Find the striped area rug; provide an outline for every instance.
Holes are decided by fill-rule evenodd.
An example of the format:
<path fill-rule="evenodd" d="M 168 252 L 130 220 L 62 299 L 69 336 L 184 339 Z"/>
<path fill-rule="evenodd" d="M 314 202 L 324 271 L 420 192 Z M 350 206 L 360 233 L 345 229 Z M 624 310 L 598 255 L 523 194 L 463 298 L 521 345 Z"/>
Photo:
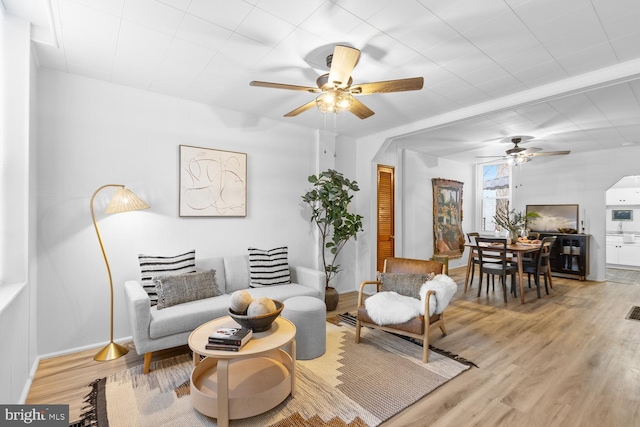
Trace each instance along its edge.
<path fill-rule="evenodd" d="M 468 369 L 469 365 L 432 350 L 427 365 L 421 362 L 422 347 L 388 333 L 369 329 L 363 331 L 360 345 L 354 343 L 355 328 L 347 318 L 337 317 L 327 322 L 327 351 L 321 358 L 297 362 L 296 395 L 264 414 L 241 420 L 232 420 L 231 427 L 296 426 L 332 426 L 377 426 Z M 189 377 L 192 367 L 191 356 L 185 355 L 155 362 L 149 375 L 142 375 L 142 366 L 135 367 L 95 382 L 88 398 L 89 409 L 85 421 L 101 427 L 169 426 L 173 427 L 216 426 L 216 420 L 202 415 L 192 407 L 189 395 Z"/>

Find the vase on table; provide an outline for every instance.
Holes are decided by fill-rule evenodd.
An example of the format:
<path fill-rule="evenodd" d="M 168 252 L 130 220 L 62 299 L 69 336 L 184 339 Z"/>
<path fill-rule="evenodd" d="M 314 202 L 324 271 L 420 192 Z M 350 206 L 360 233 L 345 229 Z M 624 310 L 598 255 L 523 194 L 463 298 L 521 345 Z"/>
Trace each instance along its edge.
<path fill-rule="evenodd" d="M 504 237 L 506 238 L 507 242 L 507 244 L 511 244 L 517 242 L 518 237 L 518 233 L 517 230 L 505 230 L 505 234 Z"/>

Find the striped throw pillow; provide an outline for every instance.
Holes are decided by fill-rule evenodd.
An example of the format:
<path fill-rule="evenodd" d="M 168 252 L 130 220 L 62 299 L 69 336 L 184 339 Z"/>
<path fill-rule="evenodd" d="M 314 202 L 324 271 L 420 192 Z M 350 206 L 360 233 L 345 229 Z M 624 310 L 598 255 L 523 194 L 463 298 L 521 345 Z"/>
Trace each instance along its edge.
<path fill-rule="evenodd" d="M 151 301 L 151 306 L 156 306 L 158 299 L 156 288 L 153 279 L 159 276 L 166 276 L 183 274 L 196 272 L 195 261 L 195 250 L 183 254 L 172 256 L 156 256 L 140 254 L 138 257 L 141 270 L 141 284 L 149 296 Z"/>
<path fill-rule="evenodd" d="M 250 280 L 250 287 L 256 287 L 278 285 L 291 283 L 288 262 L 288 247 L 279 247 L 268 250 L 264 250 L 253 248 L 248 248 L 249 254 Z"/>

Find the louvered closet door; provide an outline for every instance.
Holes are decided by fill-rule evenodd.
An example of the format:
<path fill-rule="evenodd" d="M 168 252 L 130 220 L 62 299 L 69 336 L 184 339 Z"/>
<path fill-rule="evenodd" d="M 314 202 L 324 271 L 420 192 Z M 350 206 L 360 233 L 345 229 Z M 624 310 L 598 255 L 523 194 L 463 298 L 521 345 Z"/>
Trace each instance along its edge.
<path fill-rule="evenodd" d="M 394 167 L 378 165 L 377 176 L 377 271 L 382 272 L 385 258 L 394 257 Z"/>

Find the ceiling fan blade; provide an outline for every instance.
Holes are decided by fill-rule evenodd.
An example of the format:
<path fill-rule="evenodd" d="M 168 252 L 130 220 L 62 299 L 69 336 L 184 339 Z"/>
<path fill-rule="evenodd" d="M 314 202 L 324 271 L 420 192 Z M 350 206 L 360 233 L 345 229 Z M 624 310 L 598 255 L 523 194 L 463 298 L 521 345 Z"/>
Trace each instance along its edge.
<path fill-rule="evenodd" d="M 316 93 L 321 92 L 320 88 L 314 87 L 309 87 L 293 85 L 276 83 L 257 81 L 251 81 L 250 84 L 252 86 L 272 88 L 281 89 L 301 91 L 311 92 L 312 93 Z"/>
<path fill-rule="evenodd" d="M 424 77 L 416 77 L 412 78 L 384 81 L 359 84 L 351 87 L 351 92 L 355 94 L 361 94 L 363 95 L 375 93 L 387 93 L 418 90 L 423 89 Z"/>
<path fill-rule="evenodd" d="M 337 45 L 334 49 L 333 55 L 331 61 L 331 65 L 329 75 L 329 82 L 334 84 L 335 86 L 343 88 L 348 86 L 351 74 L 360 56 L 360 51 L 357 49 L 345 46 Z"/>
<path fill-rule="evenodd" d="M 505 159 L 509 156 L 494 156 L 484 155 L 482 156 L 475 156 L 475 158 L 505 158 Z"/>
<path fill-rule="evenodd" d="M 350 109 L 351 113 L 352 113 L 361 119 L 365 119 L 375 114 L 374 112 L 356 98 L 354 98 Z"/>
<path fill-rule="evenodd" d="M 528 155 L 526 154 L 531 154 L 542 151 L 542 148 L 534 147 L 529 147 L 519 152 L 519 154 L 523 154 Z"/>
<path fill-rule="evenodd" d="M 571 150 L 565 150 L 563 151 L 543 152 L 529 153 L 528 156 L 543 156 L 562 155 L 566 155 L 570 154 Z"/>
<path fill-rule="evenodd" d="M 284 115 L 284 117 L 293 117 L 298 115 L 316 106 L 316 102 L 315 99 L 295 109 Z"/>

